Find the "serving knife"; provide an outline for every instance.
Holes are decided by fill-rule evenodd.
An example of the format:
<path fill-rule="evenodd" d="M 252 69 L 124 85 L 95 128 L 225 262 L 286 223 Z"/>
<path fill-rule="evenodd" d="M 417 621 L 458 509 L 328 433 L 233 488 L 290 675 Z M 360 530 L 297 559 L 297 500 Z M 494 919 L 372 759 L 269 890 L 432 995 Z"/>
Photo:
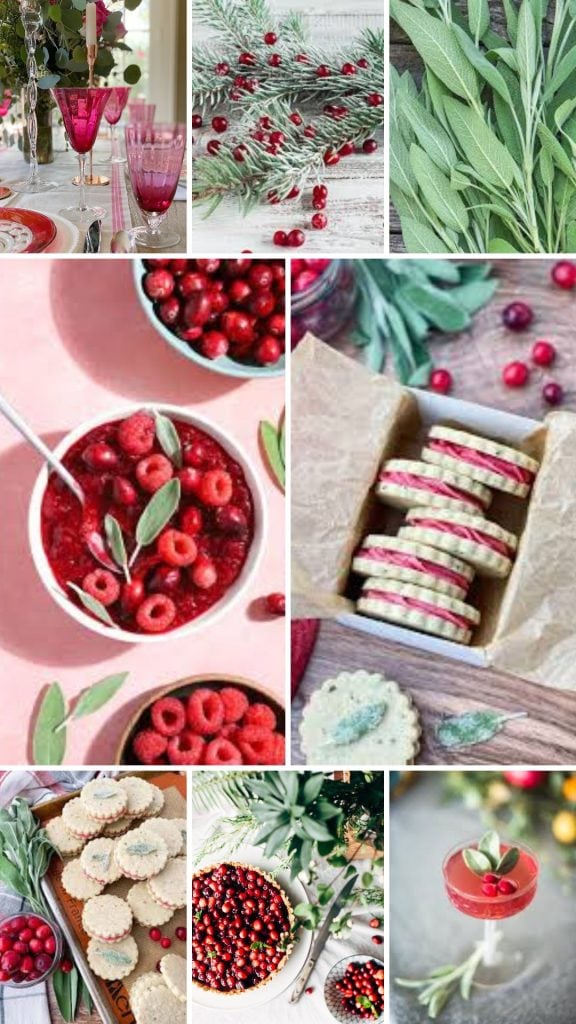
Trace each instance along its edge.
<path fill-rule="evenodd" d="M 323 924 L 314 941 L 310 955 L 290 996 L 289 1003 L 295 1003 L 299 1000 L 314 969 L 329 936 L 331 923 L 344 904 L 346 899 L 354 887 L 357 875 L 353 875 L 343 886 L 330 907 Z"/>
<path fill-rule="evenodd" d="M 96 253 L 100 252 L 101 244 L 101 227 L 102 221 L 98 219 L 91 223 L 86 233 L 83 249 L 83 253 Z"/>

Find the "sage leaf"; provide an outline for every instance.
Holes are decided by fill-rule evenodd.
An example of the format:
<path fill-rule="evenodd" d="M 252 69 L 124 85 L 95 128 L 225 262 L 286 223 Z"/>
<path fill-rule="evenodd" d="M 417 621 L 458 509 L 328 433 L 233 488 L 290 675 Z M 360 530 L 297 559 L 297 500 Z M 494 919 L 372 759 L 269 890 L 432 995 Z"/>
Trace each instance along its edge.
<path fill-rule="evenodd" d="M 446 718 L 436 726 L 436 738 L 441 745 L 448 748 L 464 747 L 486 742 L 491 739 L 502 730 L 506 722 L 516 718 L 525 717 L 526 713 L 522 712 L 507 714 L 488 709 L 468 712 L 461 715 Z"/>
<path fill-rule="evenodd" d="M 108 625 L 115 626 L 114 622 L 106 608 L 102 603 L 87 593 L 74 583 L 70 582 L 66 585 L 77 595 L 83 606 L 97 618 L 101 621 Z"/>
<path fill-rule="evenodd" d="M 503 253 L 518 253 L 519 251 L 506 240 L 499 238 L 494 238 L 489 240 L 487 248 L 488 253 L 494 254 Z"/>
<path fill-rule="evenodd" d="M 536 25 L 530 0 L 522 0 L 518 16 L 517 37 L 516 49 L 520 76 L 530 86 L 533 81 L 536 72 L 537 44 Z"/>
<path fill-rule="evenodd" d="M 490 25 L 490 14 L 488 0 L 468 0 L 468 22 L 471 34 L 474 38 L 477 46 Z"/>
<path fill-rule="evenodd" d="M 322 746 L 328 745 L 345 746 L 356 742 L 377 728 L 383 720 L 386 714 L 388 706 L 384 700 L 363 706 L 344 718 L 338 721 L 331 733 L 330 739 Z"/>
<path fill-rule="evenodd" d="M 118 566 L 112 559 L 106 549 L 104 539 L 101 533 L 96 530 L 92 530 L 83 535 L 89 551 L 95 559 L 109 571 L 116 573 L 121 572 Z"/>
<path fill-rule="evenodd" d="M 538 125 L 537 132 L 542 145 L 549 154 L 553 161 L 565 175 L 573 181 L 576 181 L 576 176 L 572 162 L 560 143 L 547 126 L 542 123 Z"/>
<path fill-rule="evenodd" d="M 105 532 L 110 550 L 118 566 L 128 575 L 128 559 L 121 526 L 113 515 L 107 514 L 104 521 Z"/>
<path fill-rule="evenodd" d="M 498 282 L 495 278 L 486 280 L 474 281 L 460 285 L 450 291 L 450 297 L 464 309 L 467 313 L 471 315 L 475 313 L 490 301 L 498 287 Z"/>
<path fill-rule="evenodd" d="M 182 447 L 178 433 L 172 421 L 167 417 L 155 410 L 154 415 L 157 440 L 165 454 L 176 467 L 177 469 L 181 469 L 183 464 L 182 455 Z"/>
<path fill-rule="evenodd" d="M 467 210 L 459 194 L 451 189 L 449 180 L 422 148 L 413 144 L 410 149 L 410 162 L 420 189 L 431 208 L 445 225 L 461 232 L 465 231 L 469 222 Z"/>
<path fill-rule="evenodd" d="M 556 68 L 546 91 L 546 97 L 549 99 L 558 91 L 576 69 L 576 47 L 572 47 L 561 59 Z"/>
<path fill-rule="evenodd" d="M 463 860 L 470 871 L 481 877 L 486 873 L 491 871 L 492 865 L 490 858 L 484 853 L 475 849 L 464 849 L 462 852 Z"/>
<path fill-rule="evenodd" d="M 286 480 L 285 467 L 281 452 L 279 433 L 275 426 L 267 421 L 261 421 L 260 426 L 260 438 L 266 457 L 269 466 L 279 486 L 284 490 Z"/>
<path fill-rule="evenodd" d="M 424 10 L 416 10 L 402 0 L 391 0 L 390 9 L 392 16 L 409 37 L 425 63 L 434 73 L 453 93 L 462 98 L 474 102 L 479 94 L 476 73 L 463 53 L 450 27 Z"/>
<path fill-rule="evenodd" d="M 520 854 L 518 849 L 514 847 L 510 847 L 504 854 L 498 862 L 496 868 L 497 874 L 507 874 L 511 872 L 518 862 Z"/>
<path fill-rule="evenodd" d="M 498 834 L 495 830 L 488 830 L 481 838 L 478 845 L 478 849 L 489 857 L 492 863 L 493 868 L 496 868 L 501 856 L 500 847 L 500 840 Z"/>
<path fill-rule="evenodd" d="M 93 713 L 99 710 L 118 693 L 128 677 L 129 672 L 123 672 L 105 678 L 97 682 L 81 693 L 79 698 L 74 707 L 72 717 L 77 719 Z"/>
<path fill-rule="evenodd" d="M 453 30 L 464 53 L 474 68 L 482 77 L 507 103 L 512 104 L 512 99 L 506 81 L 500 72 L 484 55 L 475 45 L 463 29 L 459 25 L 454 25 Z"/>
<path fill-rule="evenodd" d="M 507 190 L 515 179 L 520 184 L 522 179 L 520 170 L 506 149 L 480 115 L 457 100 L 447 97 L 445 101 L 445 109 L 453 132 L 463 149 L 469 162 L 484 180 Z"/>
<path fill-rule="evenodd" d="M 512 43 L 515 45 L 516 43 L 518 27 L 518 12 L 514 2 L 514 0 L 502 0 L 506 19 L 507 29 L 507 33 Z"/>
<path fill-rule="evenodd" d="M 428 253 L 432 254 L 447 253 L 451 251 L 448 247 L 431 228 L 412 217 L 401 217 L 401 224 L 404 241 L 407 251 L 411 253 Z"/>
<path fill-rule="evenodd" d="M 58 729 L 66 718 L 67 710 L 65 697 L 59 683 L 55 682 L 47 690 L 42 700 L 36 719 L 33 735 L 33 759 L 35 765 L 61 765 L 64 759 L 66 747 L 66 729 Z"/>
<path fill-rule="evenodd" d="M 403 286 L 402 291 L 403 296 L 410 302 L 416 305 L 420 311 L 430 322 L 434 326 L 440 330 L 450 332 L 457 332 L 469 326 L 470 318 L 466 311 L 452 299 L 450 293 L 427 285 L 412 284 Z"/>
<path fill-rule="evenodd" d="M 457 157 L 455 148 L 448 134 L 444 129 L 419 101 L 406 97 L 402 104 L 403 110 L 421 147 L 441 170 L 448 172 L 456 162 Z"/>
<path fill-rule="evenodd" d="M 149 545 L 156 539 L 168 523 L 178 508 L 181 494 L 181 487 L 179 479 L 173 478 L 161 487 L 153 496 L 141 515 L 136 528 L 136 541 L 139 548 Z"/>
<path fill-rule="evenodd" d="M 417 183 L 411 165 L 408 150 L 396 127 L 390 127 L 390 165 L 389 170 L 391 182 L 402 192 L 411 197 L 416 197 Z"/>

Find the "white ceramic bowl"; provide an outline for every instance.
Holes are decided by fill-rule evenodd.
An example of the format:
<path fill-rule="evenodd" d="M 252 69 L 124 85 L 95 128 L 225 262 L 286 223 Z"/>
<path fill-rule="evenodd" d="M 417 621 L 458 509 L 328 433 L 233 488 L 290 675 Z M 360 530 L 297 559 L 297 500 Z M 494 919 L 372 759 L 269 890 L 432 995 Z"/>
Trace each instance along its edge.
<path fill-rule="evenodd" d="M 57 458 L 62 458 L 75 443 L 96 427 L 111 422 L 122 420 L 142 409 L 159 412 L 197 427 L 211 436 L 241 465 L 253 499 L 255 526 L 253 541 L 241 573 L 221 599 L 205 613 L 178 628 L 158 634 L 142 634 L 108 626 L 90 615 L 72 601 L 55 579 L 42 543 L 41 520 L 41 507 L 49 475 L 47 465 L 42 469 L 34 485 L 29 506 L 28 525 L 29 541 L 35 566 L 49 594 L 65 612 L 83 626 L 104 637 L 132 644 L 160 642 L 193 634 L 221 618 L 239 599 L 250 583 L 258 567 L 263 550 L 267 529 L 267 520 L 264 494 L 252 462 L 228 433 L 208 419 L 178 406 L 159 403 L 147 403 L 108 412 L 85 422 L 68 434 L 53 451 Z"/>

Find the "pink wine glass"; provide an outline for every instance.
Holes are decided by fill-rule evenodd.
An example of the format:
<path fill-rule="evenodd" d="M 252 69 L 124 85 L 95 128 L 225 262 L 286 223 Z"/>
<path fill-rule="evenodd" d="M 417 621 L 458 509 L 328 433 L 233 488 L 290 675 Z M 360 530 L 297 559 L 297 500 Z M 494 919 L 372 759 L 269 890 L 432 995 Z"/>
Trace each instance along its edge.
<path fill-rule="evenodd" d="M 116 127 L 127 104 L 131 89 L 128 87 L 112 87 L 111 94 L 104 111 L 104 118 L 110 126 L 111 138 L 111 155 L 109 159 L 101 161 L 101 163 L 126 163 L 126 158 L 122 156 L 119 150 L 119 145 Z"/>
<path fill-rule="evenodd" d="M 184 124 L 157 124 L 151 125 L 137 124 L 126 126 L 125 133 L 128 164 L 132 188 L 138 205 L 144 216 L 148 227 L 135 229 L 133 234 L 139 244 L 154 249 L 162 249 L 174 246 L 180 241 L 179 235 L 162 228 L 176 191 L 181 173 L 186 144 L 186 132 Z"/>
<path fill-rule="evenodd" d="M 132 124 L 139 124 L 143 123 L 148 124 L 153 124 L 156 111 L 156 104 L 149 104 L 143 101 L 136 101 L 128 105 L 129 122 Z"/>
<path fill-rule="evenodd" d="M 100 127 L 102 116 L 112 90 L 108 88 L 87 87 L 83 88 L 67 87 L 54 89 L 53 93 L 62 115 L 66 132 L 71 146 L 78 155 L 80 171 L 79 180 L 79 206 L 66 208 L 59 212 L 71 220 L 81 222 L 105 217 L 106 210 L 101 207 L 88 207 L 86 203 L 85 174 L 86 154 L 92 149 Z"/>

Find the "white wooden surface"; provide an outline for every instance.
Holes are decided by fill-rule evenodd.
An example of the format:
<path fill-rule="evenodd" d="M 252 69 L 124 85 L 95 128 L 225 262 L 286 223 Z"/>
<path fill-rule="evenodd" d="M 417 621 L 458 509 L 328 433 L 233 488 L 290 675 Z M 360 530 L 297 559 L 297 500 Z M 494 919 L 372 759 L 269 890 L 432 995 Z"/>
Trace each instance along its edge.
<path fill-rule="evenodd" d="M 310 197 L 285 202 L 275 206 L 261 206 L 243 218 L 234 203 L 226 199 L 209 219 L 203 220 L 203 207 L 192 207 L 192 254 L 235 252 L 247 249 L 259 254 L 303 253 L 383 255 L 385 242 L 384 205 L 384 161 L 383 134 L 379 134 L 379 150 L 371 156 L 361 154 L 347 157 L 334 167 L 326 168 L 324 179 L 330 191 L 326 212 L 330 225 L 324 230 L 318 231 L 309 227 L 312 213 Z M 337 49 L 359 33 L 363 28 L 382 28 L 384 20 L 383 0 L 360 0 L 353 4 L 348 0 L 271 0 L 271 7 L 280 18 L 291 11 L 299 11 L 307 16 L 310 36 L 316 45 Z M 298 226 L 306 232 L 306 244 L 301 250 L 284 250 L 273 246 L 272 237 L 276 229 L 288 230 Z M 213 33 L 193 18 L 193 44 L 207 41 Z M 193 153 L 203 152 L 207 138 L 214 137 L 210 129 L 193 132 L 197 142 Z"/>

